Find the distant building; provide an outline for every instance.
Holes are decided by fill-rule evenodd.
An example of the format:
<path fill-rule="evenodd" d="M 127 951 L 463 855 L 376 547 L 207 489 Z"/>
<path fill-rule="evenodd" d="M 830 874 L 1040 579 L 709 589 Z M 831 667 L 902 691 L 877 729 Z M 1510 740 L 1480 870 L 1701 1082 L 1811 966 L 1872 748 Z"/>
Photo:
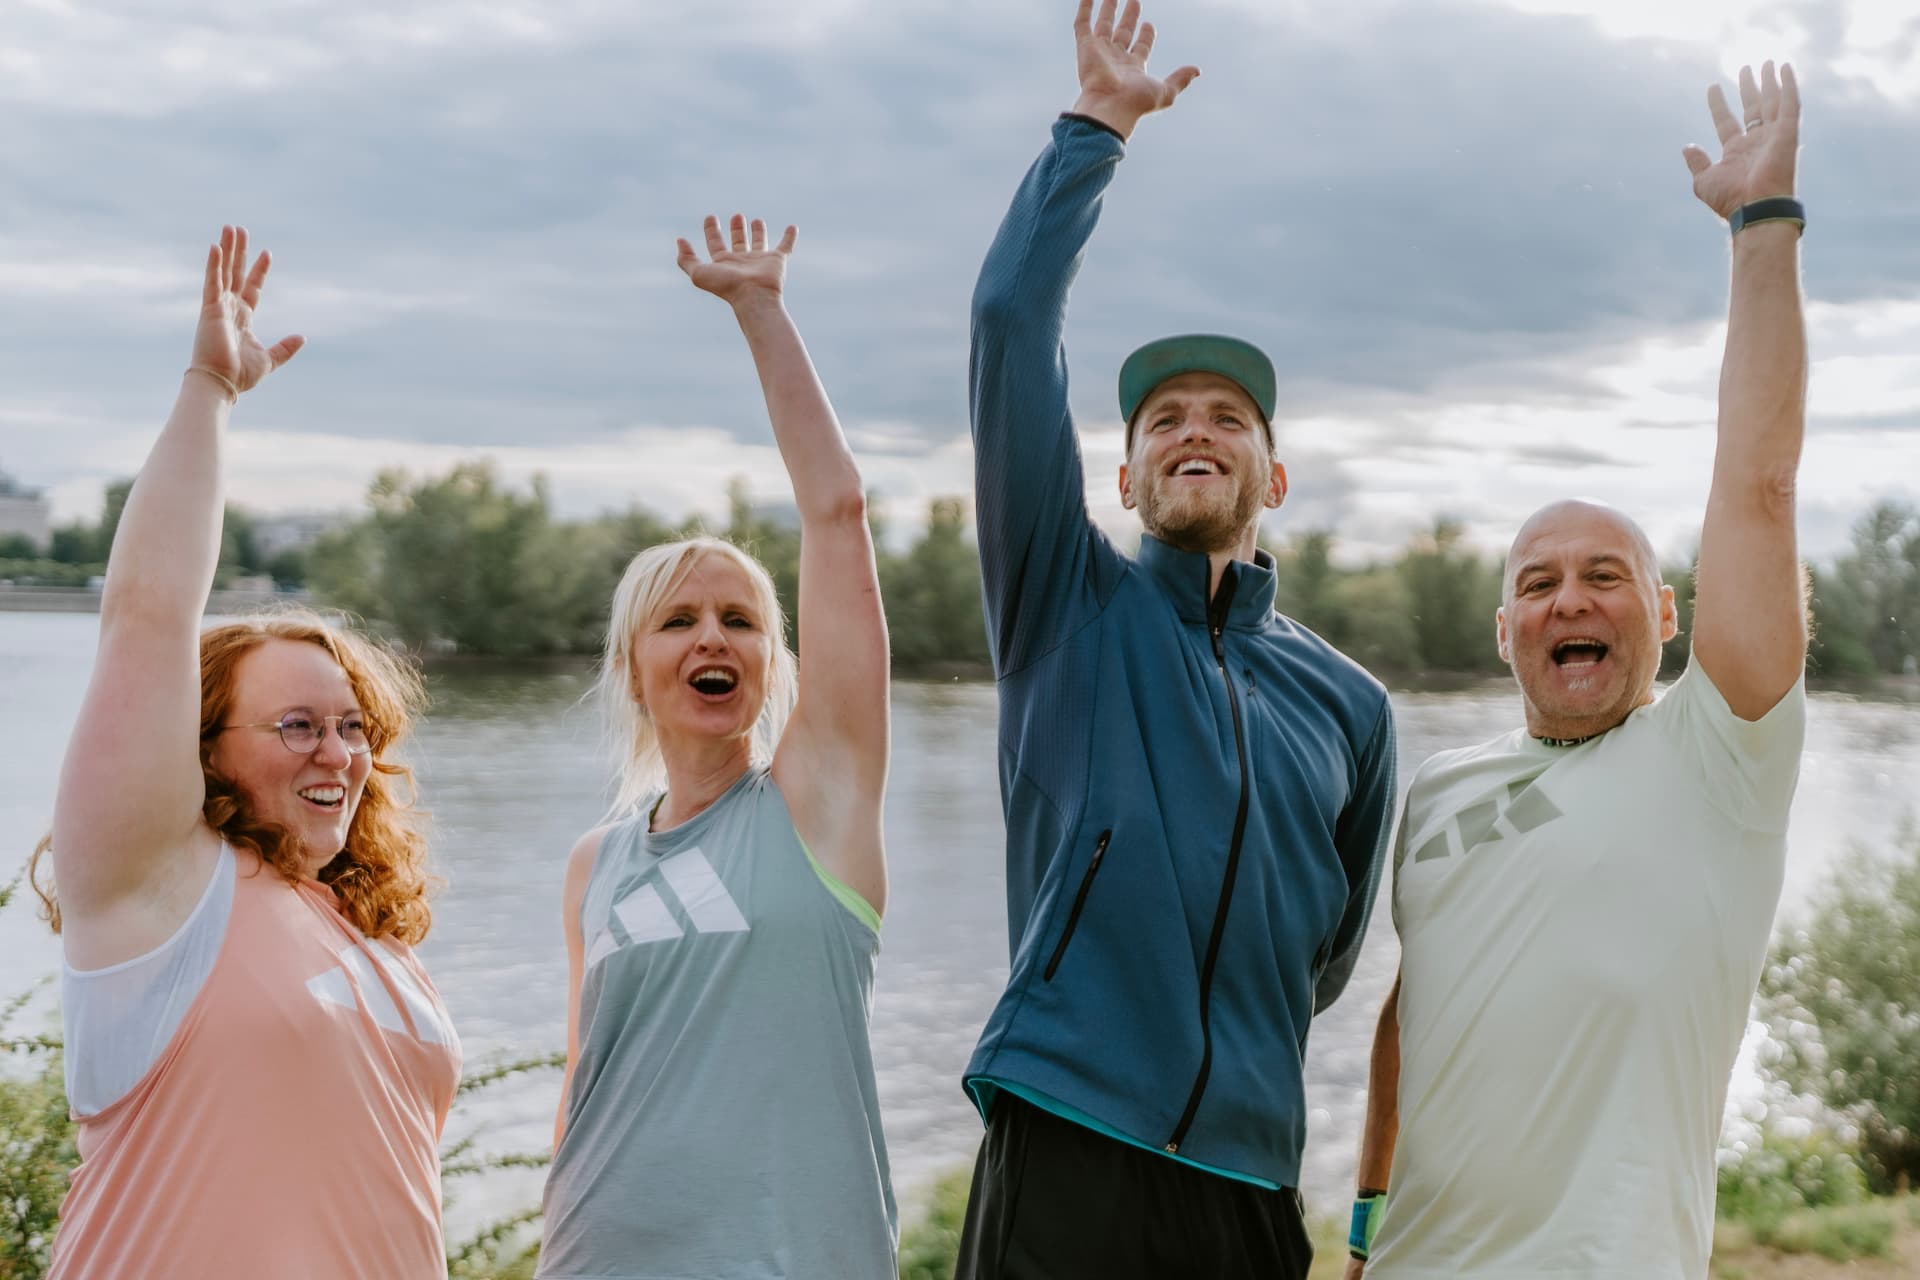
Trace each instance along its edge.
<path fill-rule="evenodd" d="M 328 513 L 303 513 L 269 516 L 258 516 L 253 519 L 253 533 L 256 550 L 264 563 L 289 550 L 303 550 L 318 541 L 324 535 L 351 522 L 352 515 L 342 512 Z"/>
<path fill-rule="evenodd" d="M 777 499 L 753 503 L 750 508 L 751 518 L 756 522 L 769 524 L 780 530 L 796 533 L 800 531 L 801 521 L 797 504 L 789 499 Z"/>
<path fill-rule="evenodd" d="M 42 551 L 47 549 L 51 540 L 51 506 L 41 491 L 24 487 L 7 472 L 0 470 L 0 539 L 12 535 L 23 535 Z"/>

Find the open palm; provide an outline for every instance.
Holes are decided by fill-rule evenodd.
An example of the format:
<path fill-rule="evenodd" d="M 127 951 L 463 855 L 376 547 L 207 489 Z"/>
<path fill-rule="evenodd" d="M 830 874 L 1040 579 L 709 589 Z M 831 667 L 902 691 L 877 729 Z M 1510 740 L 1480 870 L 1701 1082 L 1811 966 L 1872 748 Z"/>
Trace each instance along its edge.
<path fill-rule="evenodd" d="M 263 250 L 250 270 L 246 270 L 247 233 L 244 227 L 223 226 L 219 242 L 209 248 L 203 292 L 203 304 L 193 343 L 191 365 L 224 379 L 242 393 L 256 385 L 270 372 L 288 360 L 304 345 L 304 338 L 293 334 L 268 347 L 250 329 L 271 263 L 271 255 Z"/>
<path fill-rule="evenodd" d="M 1116 21 L 1116 0 L 1101 0 L 1098 16 L 1094 15 L 1093 0 L 1080 0 L 1074 24 L 1077 66 L 1083 103 L 1090 99 L 1115 107 L 1134 119 L 1168 107 L 1199 73 L 1197 68 L 1185 65 L 1163 78 L 1153 76 L 1145 68 L 1155 40 L 1153 24 L 1140 22 L 1140 0 L 1129 0 Z"/>
<path fill-rule="evenodd" d="M 1698 197 L 1724 219 L 1745 203 L 1794 194 L 1800 105 L 1797 83 L 1791 66 L 1782 65 L 1776 75 L 1774 64 L 1768 61 L 1757 80 L 1750 67 L 1740 72 L 1741 115 L 1736 117 L 1718 84 L 1708 90 L 1709 107 L 1723 150 L 1721 159 L 1714 163 L 1703 149 L 1690 145 L 1683 152 Z"/>
<path fill-rule="evenodd" d="M 769 250 L 765 222 L 756 218 L 749 225 L 740 213 L 730 219 L 729 240 L 723 240 L 717 218 L 708 215 L 703 225 L 709 258 L 705 262 L 685 238 L 677 239 L 677 263 L 698 288 L 734 304 L 755 295 L 778 296 L 782 292 L 786 265 L 796 241 L 797 229 L 789 225 L 779 243 Z"/>

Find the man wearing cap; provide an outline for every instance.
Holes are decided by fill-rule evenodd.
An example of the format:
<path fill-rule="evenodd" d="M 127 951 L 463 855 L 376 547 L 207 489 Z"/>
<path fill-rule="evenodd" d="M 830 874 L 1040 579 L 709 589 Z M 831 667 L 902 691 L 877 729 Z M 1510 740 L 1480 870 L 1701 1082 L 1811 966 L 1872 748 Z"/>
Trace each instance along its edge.
<path fill-rule="evenodd" d="M 1296 1190 L 1306 1121 L 1301 1069 L 1310 1017 L 1339 993 L 1352 967 L 1376 889 L 1394 793 L 1395 733 L 1385 690 L 1359 667 L 1274 609 L 1274 563 L 1255 543 L 1261 511 L 1282 504 L 1287 474 L 1273 456 L 1274 370 L 1257 348 L 1229 337 L 1192 336 L 1152 342 L 1124 362 L 1119 386 L 1128 439 L 1119 493 L 1146 526 L 1137 557 L 1121 554 L 1089 519 L 1061 344 L 1068 290 L 1133 126 L 1176 96 L 1198 73 L 1188 66 L 1160 81 L 1144 69 L 1154 34 L 1131 1 L 1116 24 L 1114 0 L 1082 0 L 1075 23 L 1082 94 L 1027 175 L 990 249 L 974 296 L 971 395 L 984 595 L 1000 701 L 1000 772 L 1005 819 L 1011 975 L 966 1071 L 965 1084 L 986 1120 L 956 1275 L 963 1277 L 1304 1277 L 1311 1256 Z"/>

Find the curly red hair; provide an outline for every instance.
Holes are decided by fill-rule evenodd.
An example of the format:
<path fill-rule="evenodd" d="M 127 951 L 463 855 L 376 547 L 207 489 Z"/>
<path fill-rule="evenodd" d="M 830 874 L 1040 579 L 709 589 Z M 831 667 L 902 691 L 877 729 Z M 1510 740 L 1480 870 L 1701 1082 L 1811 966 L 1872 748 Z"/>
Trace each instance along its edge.
<path fill-rule="evenodd" d="M 423 684 L 413 665 L 396 651 L 350 628 L 335 626 L 311 610 L 293 608 L 211 628 L 200 635 L 201 761 L 205 782 L 204 820 L 231 845 L 252 850 L 291 882 L 300 879 L 301 851 L 289 832 L 250 813 L 234 783 L 216 772 L 210 761 L 214 735 L 230 714 L 240 660 L 267 641 L 277 639 L 316 644 L 341 666 L 369 723 L 373 766 L 354 814 L 343 850 L 320 871 L 318 879 L 332 889 L 348 919 L 367 937 L 393 936 L 411 945 L 425 938 L 432 920 L 428 896 L 438 883 L 428 870 L 424 813 L 419 808 L 412 770 L 395 755 L 427 703 Z M 41 882 L 37 864 L 51 845 L 51 834 L 36 847 L 29 868 L 29 879 L 56 933 L 61 919 L 52 887 Z"/>

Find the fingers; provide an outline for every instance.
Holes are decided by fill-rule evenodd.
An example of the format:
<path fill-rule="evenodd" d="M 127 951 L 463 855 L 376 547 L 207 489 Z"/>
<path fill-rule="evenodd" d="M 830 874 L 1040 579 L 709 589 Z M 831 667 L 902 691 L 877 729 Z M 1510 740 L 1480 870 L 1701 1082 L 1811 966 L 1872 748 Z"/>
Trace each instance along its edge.
<path fill-rule="evenodd" d="M 1155 30 L 1151 22 L 1146 22 L 1141 24 L 1138 36 L 1134 42 L 1131 52 L 1137 57 L 1143 66 L 1149 58 L 1155 40 Z"/>
<path fill-rule="evenodd" d="M 710 214 L 704 221 L 703 226 L 708 256 L 716 261 L 727 255 L 763 254 L 767 252 L 767 225 L 763 219 L 755 218 L 749 222 L 742 213 L 734 213 L 729 219 L 727 237 L 723 241 L 718 218 Z M 676 238 L 676 261 L 683 271 L 690 272 L 701 263 L 699 255 L 690 242 L 683 238 Z M 790 224 L 775 251 L 782 253 L 791 252 L 798 230 Z"/>
<path fill-rule="evenodd" d="M 289 335 L 266 350 L 274 369 L 279 368 L 294 356 L 306 344 L 302 335 Z"/>
<path fill-rule="evenodd" d="M 1171 92 L 1171 98 L 1176 98 L 1200 75 L 1198 66 L 1187 65 L 1177 69 L 1166 77 L 1165 82 Z"/>
<path fill-rule="evenodd" d="M 270 251 L 262 251 L 251 270 L 247 274 L 245 282 L 240 292 L 241 300 L 251 309 L 257 309 L 264 282 L 267 277 L 272 262 Z"/>
<path fill-rule="evenodd" d="M 1091 19 L 1093 8 L 1093 0 L 1080 0 L 1073 25 L 1076 38 L 1085 37 L 1091 35 Z"/>
<path fill-rule="evenodd" d="M 1113 32 L 1113 40 L 1123 49 L 1127 49 L 1134 43 L 1135 30 L 1139 22 L 1140 8 L 1139 0 L 1127 0 L 1118 23 Z"/>
<path fill-rule="evenodd" d="M 1101 0 L 1100 10 L 1092 28 L 1092 36 L 1103 40 L 1110 39 L 1113 33 L 1114 20 L 1117 0 Z"/>
<path fill-rule="evenodd" d="M 217 242 L 209 246 L 203 290 L 203 307 L 216 305 L 220 296 L 224 270 L 221 246 Z"/>
<path fill-rule="evenodd" d="M 243 283 L 243 273 L 248 240 L 246 229 L 237 225 L 234 229 L 233 246 L 227 262 L 229 291 L 239 294 Z"/>
<path fill-rule="evenodd" d="M 1718 137 L 1723 146 L 1742 134 L 1742 126 L 1729 107 L 1725 94 L 1720 85 L 1716 84 L 1708 88 L 1708 105 Z"/>
<path fill-rule="evenodd" d="M 1778 121 L 1780 106 L 1780 82 L 1773 62 L 1769 60 L 1763 64 L 1759 84 L 1759 96 L 1760 118 L 1769 125 Z"/>
<path fill-rule="evenodd" d="M 1742 123 L 1746 126 L 1764 122 L 1761 106 L 1759 90 L 1751 66 L 1742 66 L 1739 77 L 1739 90 L 1742 107 Z"/>
<path fill-rule="evenodd" d="M 1796 74 L 1790 64 L 1784 63 L 1779 67 L 1780 95 L 1780 120 L 1783 125 L 1797 129 L 1801 106 Z"/>
<path fill-rule="evenodd" d="M 1691 173 L 1697 177 L 1711 167 L 1711 159 L 1703 149 L 1696 145 L 1690 144 L 1683 148 L 1683 158 Z"/>

